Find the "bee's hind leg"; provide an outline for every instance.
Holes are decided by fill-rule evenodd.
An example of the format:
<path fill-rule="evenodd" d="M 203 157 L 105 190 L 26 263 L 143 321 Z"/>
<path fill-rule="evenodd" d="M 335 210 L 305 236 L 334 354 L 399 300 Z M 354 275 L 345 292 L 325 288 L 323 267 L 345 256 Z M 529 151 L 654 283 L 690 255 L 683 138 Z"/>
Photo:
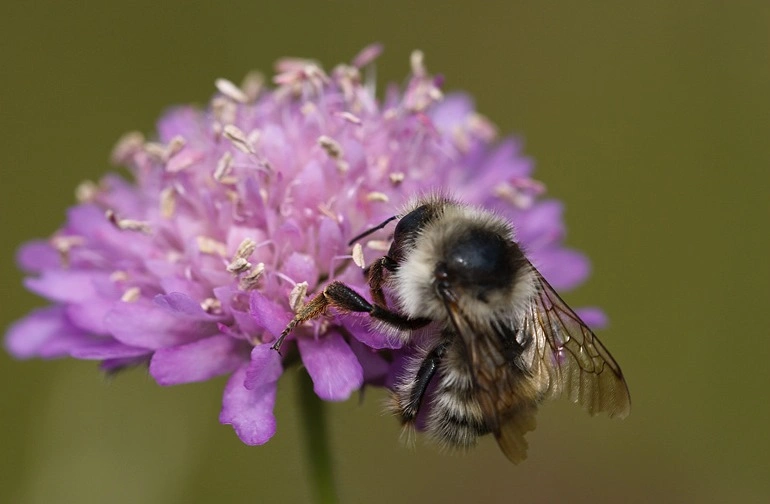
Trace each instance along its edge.
<path fill-rule="evenodd" d="M 420 408 L 429 384 L 436 372 L 450 342 L 446 341 L 437 346 L 426 355 L 422 361 L 413 380 L 412 380 L 396 394 L 396 398 L 398 405 L 398 413 L 403 424 L 406 424 L 414 421 Z"/>
<path fill-rule="evenodd" d="M 272 349 L 279 350 L 285 338 L 297 325 L 320 316 L 330 306 L 342 311 L 359 312 L 367 313 L 372 317 L 399 329 L 406 330 L 418 329 L 430 323 L 431 319 L 419 318 L 409 318 L 403 315 L 369 302 L 350 287 L 339 281 L 335 281 L 326 286 L 321 294 L 315 297 L 301 309 L 287 326 L 273 345 Z"/>

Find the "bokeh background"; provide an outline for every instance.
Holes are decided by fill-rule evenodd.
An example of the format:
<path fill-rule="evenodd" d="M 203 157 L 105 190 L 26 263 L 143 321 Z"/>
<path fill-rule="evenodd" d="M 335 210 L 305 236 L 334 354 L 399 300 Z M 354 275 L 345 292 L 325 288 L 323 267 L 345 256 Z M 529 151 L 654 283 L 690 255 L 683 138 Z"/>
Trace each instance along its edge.
<path fill-rule="evenodd" d="M 423 49 L 429 70 L 446 74 L 446 90 L 466 90 L 501 131 L 521 136 L 551 194 L 567 203 L 568 244 L 588 252 L 595 270 L 587 285 L 566 295 L 571 304 L 604 306 L 612 324 L 599 334 L 623 366 L 634 398 L 633 414 L 623 422 L 590 417 L 567 403 L 548 404 L 539 414 L 539 429 L 529 435 L 530 458 L 523 466 L 510 466 L 490 438 L 468 455 L 445 455 L 424 442 L 413 451 L 400 445 L 397 421 L 381 414 L 382 391 L 328 407 L 339 491 L 344 502 L 767 502 L 770 498 L 770 272 L 768 254 L 770 167 L 770 4 L 764 1 L 606 2 L 431 2 L 200 2 L 8 1 L 0 7 L 0 276 L 0 327 L 4 327 L 42 302 L 22 289 L 13 254 L 21 241 L 49 235 L 60 224 L 78 182 L 107 172 L 110 148 L 123 132 L 136 129 L 150 133 L 162 109 L 175 103 L 206 102 L 218 76 L 237 81 L 251 68 L 271 72 L 274 59 L 288 55 L 318 58 L 327 68 L 349 59 L 366 44 L 381 40 L 387 49 L 377 64 L 379 83 L 404 80 L 411 50 Z M 307 502 L 310 496 L 295 406 L 296 371 L 286 374 L 279 387 L 277 436 L 263 447 L 241 445 L 231 428 L 217 423 L 224 380 L 162 389 L 140 369 L 107 381 L 93 363 L 69 360 L 16 362 L 2 351 L 0 367 L 0 503 Z"/>

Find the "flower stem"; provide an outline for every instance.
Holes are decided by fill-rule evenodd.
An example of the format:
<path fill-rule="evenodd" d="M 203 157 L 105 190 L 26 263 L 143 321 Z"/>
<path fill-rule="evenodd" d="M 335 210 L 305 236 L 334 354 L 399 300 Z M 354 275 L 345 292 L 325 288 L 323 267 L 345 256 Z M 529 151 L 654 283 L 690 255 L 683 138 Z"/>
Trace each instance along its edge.
<path fill-rule="evenodd" d="M 329 446 L 324 404 L 322 400 L 314 393 L 312 381 L 307 373 L 301 372 L 298 381 L 299 392 L 298 396 L 300 413 L 304 434 L 304 443 L 312 488 L 315 502 L 319 504 L 333 504 L 337 502 L 337 497 L 334 484 L 331 456 Z"/>

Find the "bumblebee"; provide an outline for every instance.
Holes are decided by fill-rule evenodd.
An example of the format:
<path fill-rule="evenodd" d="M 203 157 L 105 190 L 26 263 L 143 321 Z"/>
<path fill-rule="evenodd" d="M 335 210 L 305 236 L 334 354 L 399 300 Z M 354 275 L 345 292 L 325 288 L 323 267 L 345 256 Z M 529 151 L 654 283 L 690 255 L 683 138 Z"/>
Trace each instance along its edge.
<path fill-rule="evenodd" d="M 483 434 L 493 434 L 504 454 L 515 464 L 526 458 L 527 443 L 524 434 L 534 429 L 537 406 L 547 399 L 563 396 L 583 406 L 591 415 L 604 412 L 611 417 L 625 418 L 630 412 L 630 394 L 619 365 L 585 323 L 569 307 L 530 262 L 514 238 L 513 225 L 493 213 L 440 195 L 417 199 L 403 212 L 351 240 L 351 244 L 398 219 L 389 252 L 369 265 L 367 274 L 372 303 L 340 281 L 332 282 L 296 314 L 272 348 L 278 349 L 286 335 L 297 325 L 322 315 L 330 306 L 340 311 L 364 313 L 417 349 L 392 392 L 391 411 L 407 426 L 413 425 L 422 409 L 426 407 L 424 429 L 431 438 L 449 448 L 471 448 Z M 395 306 L 391 309 L 386 301 L 386 291 Z M 424 337 L 416 344 L 417 331 Z"/>

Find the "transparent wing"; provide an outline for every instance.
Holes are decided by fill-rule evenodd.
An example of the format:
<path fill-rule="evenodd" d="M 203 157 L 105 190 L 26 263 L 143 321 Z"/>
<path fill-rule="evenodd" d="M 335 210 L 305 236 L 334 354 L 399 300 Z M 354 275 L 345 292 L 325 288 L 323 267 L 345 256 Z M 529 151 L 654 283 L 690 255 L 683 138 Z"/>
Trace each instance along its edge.
<path fill-rule="evenodd" d="M 533 344 L 525 357 L 525 366 L 547 386 L 543 390 L 543 398 L 565 396 L 570 400 L 581 405 L 592 415 L 603 412 L 612 417 L 624 418 L 630 413 L 630 395 L 620 367 L 608 351 L 588 327 L 562 299 L 541 275 L 533 268 L 537 284 L 537 293 L 523 321 L 521 329 Z"/>
<path fill-rule="evenodd" d="M 510 461 L 517 464 L 525 459 L 528 445 L 524 435 L 536 427 L 535 416 L 537 410 L 539 385 L 533 381 L 530 375 L 513 363 L 515 349 L 506 343 L 511 341 L 510 333 L 504 335 L 505 329 L 492 321 L 480 321 L 463 313 L 454 301 L 452 293 L 446 293 L 444 299 L 450 319 L 459 337 L 465 344 L 469 368 L 475 384 L 474 397 L 479 404 L 485 425 L 494 435 L 501 449 Z"/>
<path fill-rule="evenodd" d="M 535 428 L 535 416 L 538 404 L 546 399 L 564 395 L 572 401 L 582 405 L 591 415 L 606 411 L 610 417 L 624 418 L 630 411 L 630 394 L 619 366 L 599 340 L 538 272 L 532 267 L 537 292 L 523 316 L 513 324 L 503 321 L 481 321 L 462 312 L 452 292 L 442 293 L 448 315 L 456 332 L 465 343 L 469 367 L 476 385 L 474 395 L 480 406 L 486 425 L 494 435 L 504 454 L 515 464 L 525 459 L 527 447 L 525 434 Z"/>

